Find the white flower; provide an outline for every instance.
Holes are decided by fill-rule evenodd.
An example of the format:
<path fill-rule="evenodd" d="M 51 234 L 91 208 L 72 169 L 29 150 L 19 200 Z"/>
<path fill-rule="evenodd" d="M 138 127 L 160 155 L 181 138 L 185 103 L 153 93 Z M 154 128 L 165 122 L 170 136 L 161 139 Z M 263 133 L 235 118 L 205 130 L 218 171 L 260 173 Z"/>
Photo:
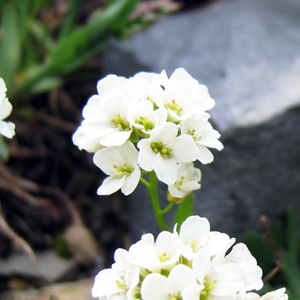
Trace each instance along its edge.
<path fill-rule="evenodd" d="M 193 261 L 192 266 L 196 276 L 197 280 L 200 284 L 204 286 L 200 293 L 206 299 L 213 299 L 217 300 L 228 299 L 235 299 L 236 294 L 240 291 L 243 285 L 243 281 L 241 278 L 241 272 L 239 264 L 232 263 L 224 264 L 216 266 L 213 266 L 209 254 L 204 250 L 200 250 L 197 254 Z"/>
<path fill-rule="evenodd" d="M 176 232 L 176 225 L 173 233 L 164 231 L 160 233 L 155 242 L 153 234 L 142 235 L 141 240 L 131 246 L 128 252 L 118 248 L 115 257 L 116 263 L 109 269 L 103 270 L 97 275 L 92 292 L 93 296 L 97 296 L 101 300 L 123 300 L 127 299 L 156 300 L 258 300 L 288 300 L 284 288 L 267 294 L 260 298 L 257 294 L 249 291 L 261 288 L 262 284 L 261 278 L 262 274 L 257 266 L 256 261 L 244 244 L 238 244 L 229 252 L 230 248 L 235 240 L 219 232 L 211 232 L 208 220 L 197 216 L 191 216 L 183 222 L 179 233 Z"/>
<path fill-rule="evenodd" d="M 139 102 L 132 106 L 130 110 L 129 109 L 128 119 L 131 125 L 138 129 L 147 134 L 149 134 L 154 128 L 164 124 L 167 120 L 167 111 L 163 109 L 158 109 L 154 110 L 153 104 L 148 100 L 144 100 Z"/>
<path fill-rule="evenodd" d="M 15 126 L 16 125 L 11 122 L 6 122 L 2 120 L 6 119 L 11 113 L 12 109 L 12 105 L 6 97 L 6 93 L 7 89 L 4 81 L 1 77 L 0 80 L 0 134 L 8 138 L 12 138 L 15 134 Z"/>
<path fill-rule="evenodd" d="M 99 188 L 97 192 L 100 195 L 108 195 L 113 193 L 120 189 L 123 194 L 127 195 L 133 192 L 138 184 L 140 179 L 141 172 L 139 167 L 137 163 L 137 157 L 138 153 L 134 145 L 130 142 L 127 142 L 122 145 L 117 147 L 108 147 L 97 151 L 94 156 L 93 161 L 105 174 L 110 176 L 104 180 L 102 184 Z"/>
<path fill-rule="evenodd" d="M 129 264 L 128 257 L 128 252 L 123 249 L 117 249 L 114 256 L 116 264 L 115 262 L 111 268 L 100 271 L 95 278 L 94 284 L 92 288 L 92 297 L 99 297 L 99 299 L 116 299 L 121 300 L 132 299 L 136 299 L 136 295 L 134 295 L 139 293 L 139 288 L 137 287 L 139 282 L 139 269 L 133 267 Z"/>
<path fill-rule="evenodd" d="M 175 122 L 188 118 L 198 113 L 203 112 L 211 108 L 215 105 L 215 101 L 209 95 L 207 87 L 198 83 L 198 81 L 191 77 L 184 68 L 179 68 L 174 71 L 169 80 L 162 84 L 161 90 L 157 90 L 154 94 L 153 98 L 158 107 L 165 107 L 168 111 L 171 120 Z"/>
<path fill-rule="evenodd" d="M 190 293 L 186 296 L 184 290 L 188 287 L 196 284 L 196 279 L 192 269 L 184 265 L 178 265 L 173 268 L 168 277 L 156 273 L 152 273 L 147 276 L 143 282 L 141 288 L 141 294 L 143 300 L 175 300 L 179 299 L 186 300 L 198 300 L 200 296 L 194 298 L 188 297 Z"/>
<path fill-rule="evenodd" d="M 127 141 L 130 136 L 132 131 L 132 127 L 129 123 L 127 119 L 128 111 L 128 107 L 131 101 L 121 93 L 115 93 L 112 95 L 105 102 L 100 105 L 103 106 L 95 110 L 86 108 L 84 111 L 84 116 L 86 116 L 81 125 L 82 127 L 82 132 L 86 135 L 91 139 L 99 138 L 100 144 L 104 146 L 117 146 L 121 145 Z"/>
<path fill-rule="evenodd" d="M 190 162 L 196 160 L 199 154 L 198 149 L 190 136 L 184 135 L 177 136 L 178 132 L 178 128 L 175 124 L 167 122 L 162 126 L 155 128 L 151 133 L 149 138 L 140 140 L 137 146 L 140 149 L 138 159 L 139 166 L 148 172 L 154 170 L 159 180 L 167 184 L 174 184 L 177 179 L 177 163 L 186 162 Z"/>
<path fill-rule="evenodd" d="M 129 257 L 132 264 L 148 270 L 154 272 L 169 271 L 175 266 L 179 259 L 181 251 L 181 244 L 177 236 L 169 232 L 163 231 L 158 236 L 155 243 L 153 236 L 146 235 L 142 237 L 142 239 L 130 247 L 129 252 Z"/>
<path fill-rule="evenodd" d="M 227 250 L 235 241 L 235 239 L 231 239 L 228 235 L 223 233 L 210 231 L 210 226 L 209 222 L 206 218 L 202 218 L 198 216 L 190 216 L 181 225 L 179 233 L 179 237 L 183 245 L 182 255 L 186 258 L 190 260 L 194 258 L 201 249 L 204 249 L 209 256 L 214 258 L 218 254 L 222 256 Z M 174 233 L 176 233 L 176 225 L 174 228 Z"/>
<path fill-rule="evenodd" d="M 194 167 L 193 163 L 179 163 L 178 166 L 177 180 L 176 181 L 173 185 L 168 185 L 168 190 L 173 197 L 178 198 L 183 198 L 195 190 L 200 189 L 201 186 L 199 182 L 200 182 L 201 178 L 201 173 L 200 169 Z"/>
<path fill-rule="evenodd" d="M 222 150 L 224 145 L 219 141 L 220 135 L 217 131 L 213 129 L 212 125 L 208 122 L 209 115 L 205 113 L 201 113 L 196 115 L 191 118 L 181 121 L 181 132 L 192 136 L 199 149 L 199 155 L 198 159 L 201 163 L 206 164 L 212 162 L 214 158 L 211 152 L 208 147 L 212 148 L 216 148 L 218 150 Z"/>
<path fill-rule="evenodd" d="M 84 150 L 91 153 L 94 153 L 99 150 L 103 148 L 104 148 L 99 142 L 99 138 L 94 138 L 92 139 L 83 133 L 82 127 L 78 127 L 78 128 L 74 134 L 73 133 L 72 139 L 73 143 L 81 150 Z"/>
<path fill-rule="evenodd" d="M 251 254 L 249 250 L 245 244 L 239 243 L 234 246 L 232 250 L 224 259 L 224 263 L 236 263 L 240 266 L 241 270 L 243 276 L 242 277 L 244 282 L 243 289 L 247 291 L 254 290 L 260 290 L 263 286 L 263 282 L 261 278 L 262 276 L 262 269 L 258 266 L 255 258 Z"/>

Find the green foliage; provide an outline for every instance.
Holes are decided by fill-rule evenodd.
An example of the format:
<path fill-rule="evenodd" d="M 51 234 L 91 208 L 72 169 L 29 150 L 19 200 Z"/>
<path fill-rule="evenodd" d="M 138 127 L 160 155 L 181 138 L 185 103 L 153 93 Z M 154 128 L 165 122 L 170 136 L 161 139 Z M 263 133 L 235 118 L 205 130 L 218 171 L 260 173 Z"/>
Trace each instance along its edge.
<path fill-rule="evenodd" d="M 183 201 L 178 207 L 175 215 L 174 222 L 172 223 L 176 224 L 177 222 L 177 230 L 179 230 L 181 226 L 181 225 L 188 217 L 192 215 L 193 211 L 193 207 L 194 203 L 193 195 L 191 192 Z"/>
<path fill-rule="evenodd" d="M 0 135 L 0 160 L 4 160 L 4 161 L 8 160 L 9 156 L 9 151 L 4 139 L 2 135 Z"/>
<path fill-rule="evenodd" d="M 286 286 L 290 299 L 300 299 L 300 263 L 299 259 L 300 255 L 299 248 L 300 247 L 299 240 L 298 220 L 296 210 L 289 206 L 284 217 L 282 220 L 276 220 L 269 226 L 265 223 L 265 237 L 256 232 L 250 231 L 245 234 L 244 241 L 252 253 L 256 258 L 258 263 L 262 268 L 265 276 L 267 276 L 273 272 L 276 275 L 269 277 L 267 284 L 270 288 Z M 275 270 L 279 270 L 279 272 L 274 272 Z"/>
<path fill-rule="evenodd" d="M 58 87 L 62 84 L 63 76 L 75 71 L 93 57 L 99 54 L 103 49 L 108 38 L 113 35 L 121 35 L 121 31 L 127 31 L 126 27 L 130 22 L 129 18 L 140 0 L 110 0 L 104 8 L 99 6 L 99 11 L 94 13 L 87 23 L 79 26 L 77 22 L 78 14 L 82 1 L 78 0 L 72 1 L 67 14 L 61 18 L 60 22 L 55 29 L 49 27 L 47 23 L 40 16 L 40 11 L 52 3 L 54 1 L 32 0 L 13 1 L 0 1 L 0 18 L 1 22 L 0 41 L 0 77 L 4 78 L 8 87 L 9 96 L 13 102 L 26 94 L 48 91 Z"/>

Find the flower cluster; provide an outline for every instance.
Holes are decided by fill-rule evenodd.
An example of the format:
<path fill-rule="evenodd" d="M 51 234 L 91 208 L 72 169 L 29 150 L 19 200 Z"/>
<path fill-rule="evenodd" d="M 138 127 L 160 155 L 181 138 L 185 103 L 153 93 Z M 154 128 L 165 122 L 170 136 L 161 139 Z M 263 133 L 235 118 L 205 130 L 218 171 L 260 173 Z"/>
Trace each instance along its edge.
<path fill-rule="evenodd" d="M 73 136 L 73 141 L 79 148 L 95 154 L 94 163 L 108 175 L 98 190 L 98 194 L 103 195 L 110 194 L 120 189 L 126 195 L 132 193 L 138 184 L 141 176 L 141 169 L 147 172 L 154 171 L 158 179 L 168 185 L 171 197 L 182 198 L 194 190 L 200 188 L 201 171 L 195 168 L 193 162 L 197 160 L 204 164 L 213 162 L 213 155 L 208 148 L 222 149 L 224 145 L 218 140 L 220 135 L 212 126 L 209 121 L 210 115 L 206 112 L 215 106 L 215 101 L 210 97 L 207 87 L 200 84 L 183 69 L 179 67 L 169 78 L 164 70 L 159 74 L 141 72 L 130 78 L 119 77 L 115 75 L 109 75 L 97 83 L 98 94 L 91 97 L 84 108 L 83 113 L 84 120 Z"/>
<path fill-rule="evenodd" d="M 12 110 L 12 106 L 7 97 L 6 96 L 6 92 L 7 90 L 6 85 L 3 79 L 1 77 L 0 79 L 0 134 L 8 138 L 12 138 L 15 134 L 15 126 L 16 125 L 11 122 L 7 122 L 3 121 L 5 119 L 10 115 Z"/>
<path fill-rule="evenodd" d="M 139 241 L 131 246 L 128 251 L 121 249 L 117 249 L 114 256 L 115 262 L 111 268 L 100 271 L 96 277 L 92 291 L 93 297 L 97 297 L 101 300 L 110 299 L 127 300 L 125 299 L 160 300 L 206 300 L 210 299 L 219 300 L 259 300 L 258 294 L 249 291 L 261 289 L 263 285 L 262 278 L 262 271 L 244 243 L 239 243 L 233 246 L 236 240 L 223 233 L 210 231 L 210 225 L 207 219 L 196 216 L 190 216 L 182 225 L 178 234 L 175 227 L 173 233 L 164 231 L 160 233 L 155 242 L 152 234 L 144 234 Z M 266 294 L 260 300 L 286 300 L 285 288 Z"/>

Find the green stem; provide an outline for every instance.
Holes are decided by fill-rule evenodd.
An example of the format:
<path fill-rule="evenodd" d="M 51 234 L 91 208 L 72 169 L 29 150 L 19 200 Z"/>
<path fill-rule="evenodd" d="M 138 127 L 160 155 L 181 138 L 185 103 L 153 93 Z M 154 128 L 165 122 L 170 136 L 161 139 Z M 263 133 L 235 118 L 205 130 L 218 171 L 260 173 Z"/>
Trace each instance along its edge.
<path fill-rule="evenodd" d="M 160 209 L 160 214 L 165 214 L 173 207 L 174 203 L 175 202 L 170 202 L 166 208 L 161 210 Z"/>
<path fill-rule="evenodd" d="M 153 171 L 151 172 L 150 173 L 150 179 L 149 186 L 147 186 L 149 191 L 152 204 L 156 220 L 161 229 L 164 230 L 171 231 L 171 230 L 166 223 L 163 216 L 161 212 L 158 193 L 157 179 L 156 175 L 154 171 Z"/>

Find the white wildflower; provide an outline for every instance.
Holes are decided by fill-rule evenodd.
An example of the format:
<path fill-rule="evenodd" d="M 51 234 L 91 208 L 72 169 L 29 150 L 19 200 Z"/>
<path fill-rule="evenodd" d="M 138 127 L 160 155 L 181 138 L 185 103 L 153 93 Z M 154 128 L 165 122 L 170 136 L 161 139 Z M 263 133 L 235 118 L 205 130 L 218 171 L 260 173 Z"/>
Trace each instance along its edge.
<path fill-rule="evenodd" d="M 174 184 L 177 179 L 177 163 L 193 161 L 197 159 L 199 152 L 192 138 L 188 135 L 183 135 L 177 136 L 178 132 L 178 128 L 174 123 L 167 122 L 162 126 L 155 128 L 151 133 L 149 138 L 140 140 L 137 146 L 140 149 L 138 159 L 139 166 L 148 172 L 154 170 L 159 180 L 167 184 Z"/>
<path fill-rule="evenodd" d="M 177 169 L 178 169 L 177 178 L 176 182 L 172 185 L 168 185 L 168 190 L 171 195 L 171 196 L 176 198 L 181 199 L 185 197 L 193 191 L 199 189 L 200 189 L 201 186 L 199 182 L 200 182 L 201 178 L 201 173 L 200 169 L 194 167 L 193 163 L 179 163 Z"/>
<path fill-rule="evenodd" d="M 209 115 L 205 113 L 201 113 L 196 115 L 191 118 L 181 121 L 181 132 L 190 135 L 194 140 L 199 150 L 199 155 L 198 159 L 201 163 L 206 164 L 212 162 L 214 158 L 212 152 L 207 148 L 214 148 L 218 150 L 222 150 L 224 145 L 219 141 L 220 135 L 217 131 L 213 129 L 212 125 L 208 122 Z"/>
<path fill-rule="evenodd" d="M 141 172 L 139 167 L 137 163 L 137 157 L 138 153 L 134 145 L 130 142 L 127 142 L 122 145 L 117 147 L 108 147 L 97 151 L 94 156 L 93 161 L 105 174 L 110 176 L 104 180 L 102 184 L 99 188 L 97 192 L 100 195 L 108 195 L 113 193 L 120 189 L 123 194 L 127 195 L 133 192 L 138 184 L 140 179 Z"/>

